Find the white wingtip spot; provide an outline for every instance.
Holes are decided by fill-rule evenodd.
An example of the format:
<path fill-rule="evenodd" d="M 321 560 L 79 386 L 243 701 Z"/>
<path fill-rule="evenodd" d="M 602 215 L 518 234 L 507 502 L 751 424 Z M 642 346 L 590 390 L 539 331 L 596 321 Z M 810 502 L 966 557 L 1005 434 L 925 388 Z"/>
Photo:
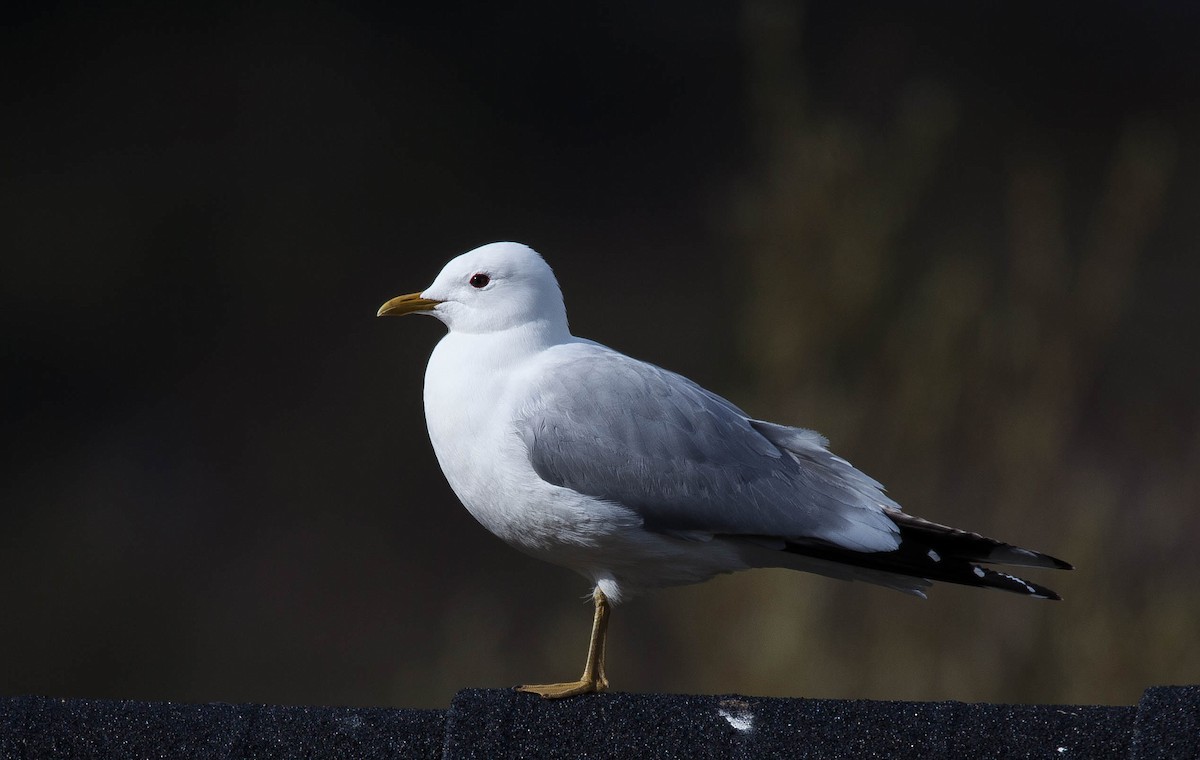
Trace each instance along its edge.
<path fill-rule="evenodd" d="M 1037 590 L 1027 582 L 1022 579 L 1015 576 L 1004 573 L 1000 573 L 998 574 L 1021 585 L 1025 588 L 1026 592 L 1032 595 L 1037 595 Z"/>
<path fill-rule="evenodd" d="M 753 730 L 754 716 L 749 710 L 733 710 L 719 709 L 718 714 L 727 721 L 732 728 L 742 733 L 748 733 Z"/>
<path fill-rule="evenodd" d="M 973 570 L 974 574 L 978 577 L 983 578 L 986 574 L 983 569 L 978 567 L 974 567 Z"/>
<path fill-rule="evenodd" d="M 930 559 L 936 562 L 940 562 L 941 560 L 940 556 L 935 550 L 931 549 L 927 553 Z"/>

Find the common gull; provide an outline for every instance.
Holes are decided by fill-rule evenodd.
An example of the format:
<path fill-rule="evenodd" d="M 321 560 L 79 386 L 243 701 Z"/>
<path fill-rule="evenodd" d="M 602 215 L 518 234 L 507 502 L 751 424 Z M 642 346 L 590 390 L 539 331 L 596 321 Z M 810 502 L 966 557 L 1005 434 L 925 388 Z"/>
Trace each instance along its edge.
<path fill-rule="evenodd" d="M 610 606 L 647 589 L 704 581 L 716 575 L 752 568 L 783 567 L 846 580 L 862 580 L 920 596 L 933 580 L 999 589 L 1042 599 L 1060 598 L 1049 588 L 985 566 L 991 564 L 1067 569 L 1072 566 L 1054 557 L 905 514 L 877 482 L 828 450 L 826 440 L 816 432 L 755 419 L 730 402 L 682 376 L 571 334 L 558 281 L 542 257 L 524 244 L 504 242 L 485 245 L 451 260 L 426 290 L 388 300 L 377 315 L 429 314 L 449 328 L 432 353 L 425 375 L 424 404 L 430 440 L 452 491 L 483 526 L 521 552 L 577 571 L 593 584 L 594 619 L 584 672 L 577 681 L 517 687 L 550 699 L 606 690 L 605 645 Z"/>

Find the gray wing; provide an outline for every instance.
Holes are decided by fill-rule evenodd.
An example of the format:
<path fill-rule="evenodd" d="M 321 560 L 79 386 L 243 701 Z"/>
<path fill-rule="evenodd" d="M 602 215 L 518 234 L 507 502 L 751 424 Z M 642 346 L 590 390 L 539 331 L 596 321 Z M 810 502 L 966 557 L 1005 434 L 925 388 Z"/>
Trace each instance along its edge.
<path fill-rule="evenodd" d="M 898 529 L 884 511 L 900 508 L 882 492 L 882 486 L 824 448 L 824 439 L 815 432 L 753 420 L 732 404 L 679 375 L 595 345 L 575 344 L 564 348 L 564 359 L 539 378 L 536 390 L 517 423 L 536 473 L 549 483 L 626 506 L 642 517 L 646 528 L 670 534 L 700 537 L 718 534 L 817 539 L 858 551 L 891 551 L 899 545 Z"/>

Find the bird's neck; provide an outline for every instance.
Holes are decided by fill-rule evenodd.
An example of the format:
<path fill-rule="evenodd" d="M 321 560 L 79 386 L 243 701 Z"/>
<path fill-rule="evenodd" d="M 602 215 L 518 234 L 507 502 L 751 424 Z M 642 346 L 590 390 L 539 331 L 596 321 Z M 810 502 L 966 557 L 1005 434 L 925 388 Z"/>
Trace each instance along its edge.
<path fill-rule="evenodd" d="M 485 333 L 470 333 L 451 331 L 439 342 L 430 361 L 429 370 L 438 374 L 470 375 L 475 378 L 495 377 L 517 367 L 555 345 L 575 341 L 566 326 L 545 322 L 535 321 L 504 330 Z"/>

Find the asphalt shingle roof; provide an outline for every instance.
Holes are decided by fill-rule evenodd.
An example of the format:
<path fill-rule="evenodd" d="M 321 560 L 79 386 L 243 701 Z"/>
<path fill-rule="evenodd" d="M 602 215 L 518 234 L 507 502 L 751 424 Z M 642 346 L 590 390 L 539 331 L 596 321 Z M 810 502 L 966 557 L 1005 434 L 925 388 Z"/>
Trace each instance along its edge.
<path fill-rule="evenodd" d="M 952 702 L 905 702 L 613 693 L 552 702 L 510 690 L 463 690 L 446 710 L 167 703 L 70 699 L 25 696 L 0 699 L 0 759 L 71 758 L 280 758 L 525 758 L 529 757 L 940 758 L 1200 758 L 1200 686 L 1148 688 L 1137 706 L 1005 705 Z"/>

